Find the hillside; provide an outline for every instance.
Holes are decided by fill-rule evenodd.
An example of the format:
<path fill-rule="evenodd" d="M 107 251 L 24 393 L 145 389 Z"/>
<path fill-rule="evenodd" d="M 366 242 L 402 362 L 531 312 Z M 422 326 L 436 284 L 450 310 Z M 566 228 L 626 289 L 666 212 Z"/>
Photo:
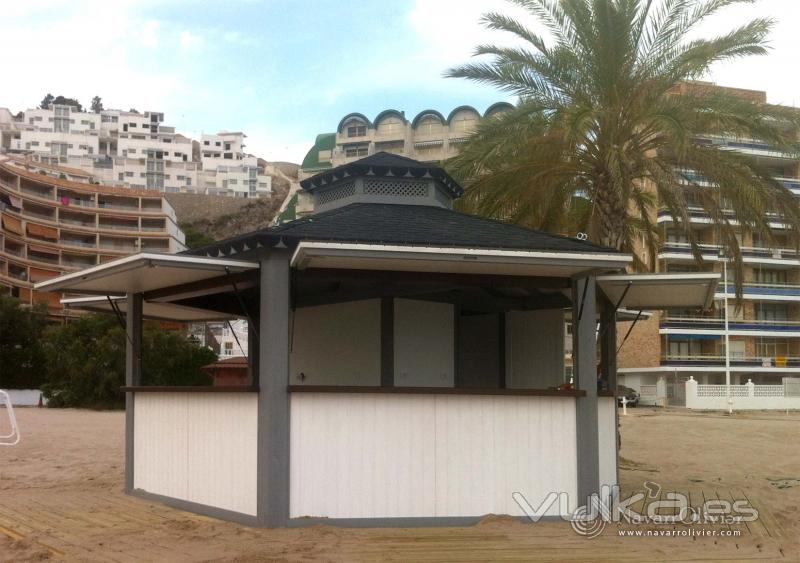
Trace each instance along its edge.
<path fill-rule="evenodd" d="M 187 246 L 194 247 L 266 227 L 270 224 L 289 191 L 292 182 L 296 182 L 298 165 L 289 163 L 269 163 L 259 162 L 272 178 L 272 194 L 270 198 L 248 199 L 209 195 L 165 193 L 166 198 L 175 210 L 179 225 L 187 237 Z"/>

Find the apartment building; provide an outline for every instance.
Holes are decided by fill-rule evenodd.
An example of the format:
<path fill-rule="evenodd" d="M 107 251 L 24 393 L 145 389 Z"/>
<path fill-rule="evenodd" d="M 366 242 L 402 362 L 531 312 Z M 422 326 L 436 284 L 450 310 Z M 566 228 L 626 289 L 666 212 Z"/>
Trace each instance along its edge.
<path fill-rule="evenodd" d="M 61 294 L 36 292 L 33 288 L 34 283 L 103 263 L 136 252 L 174 253 L 185 249 L 184 236 L 177 225 L 174 211 L 160 191 L 107 186 L 90 183 L 84 171 L 42 163 L 32 163 L 25 159 L 0 155 L 0 288 L 27 303 L 45 302 L 53 319 L 63 319 L 71 313 L 60 305 Z"/>
<path fill-rule="evenodd" d="M 407 119 L 405 112 L 392 109 L 383 110 L 372 120 L 362 113 L 349 113 L 340 120 L 335 132 L 319 134 L 303 160 L 298 175 L 301 180 L 328 169 L 381 151 L 400 155 L 426 162 L 440 162 L 457 154 L 461 143 L 467 140 L 482 119 L 513 108 L 510 103 L 498 102 L 488 107 L 482 114 L 474 107 L 465 105 L 457 107 L 446 115 L 434 109 L 427 109 L 418 113 L 411 120 Z M 299 190 L 287 218 L 306 215 L 312 211 L 312 201 Z"/>
<path fill-rule="evenodd" d="M 662 385 L 671 401 L 681 405 L 684 382 L 691 376 L 701 384 L 722 384 L 725 380 L 724 296 L 726 291 L 729 299 L 729 353 L 732 384 L 744 384 L 751 380 L 757 384 L 780 384 L 783 378 L 800 374 L 800 257 L 785 228 L 776 217 L 770 224 L 778 244 L 773 246 L 743 231 L 739 236 L 744 265 L 743 301 L 736 303 L 732 268 L 728 268 L 728 287 L 720 284 L 712 310 L 702 314 L 696 311 L 671 311 L 637 323 L 619 353 L 619 382 L 649 394 Z M 656 270 L 667 272 L 722 271 L 726 258 L 720 253 L 719 236 L 688 187 L 686 193 L 692 227 L 702 244 L 703 264 L 698 264 L 694 259 L 687 239 L 675 226 L 675 220 L 665 208 L 658 210 L 657 221 L 662 230 L 663 244 L 657 256 Z M 698 141 L 746 154 L 754 158 L 800 198 L 800 161 L 795 157 L 778 151 L 757 139 L 726 138 L 706 136 Z M 766 103 L 766 92 L 753 90 L 725 89 L 731 93 L 760 104 Z M 704 82 L 698 85 L 686 84 L 682 88 L 713 87 Z M 622 326 L 620 339 L 626 333 L 630 324 Z M 695 178 L 695 182 L 702 187 L 702 178 Z"/>
<path fill-rule="evenodd" d="M 210 151 L 203 151 L 200 159 L 193 158 L 193 141 L 175 131 L 174 127 L 164 125 L 164 113 L 104 110 L 99 113 L 80 112 L 70 105 L 54 105 L 48 108 L 31 109 L 14 116 L 5 108 L 0 108 L 0 152 L 23 155 L 37 161 L 79 168 L 92 174 L 93 179 L 107 185 L 154 190 L 171 193 L 201 193 L 242 197 L 260 197 L 271 193 L 271 179 L 258 164 L 257 159 L 244 153 L 244 134 L 223 132 L 216 135 L 204 135 L 202 140 L 229 147 L 206 156 Z"/>
<path fill-rule="evenodd" d="M 221 132 L 215 135 L 202 134 L 201 143 L 201 159 L 203 170 L 201 187 L 208 193 L 225 195 L 229 194 L 235 197 L 259 197 L 271 193 L 271 177 L 265 174 L 263 169 L 259 167 L 257 158 L 244 152 L 246 134 L 240 132 Z"/>
<path fill-rule="evenodd" d="M 438 162 L 457 154 L 459 145 L 467 140 L 481 119 L 512 108 L 511 104 L 500 102 L 492 105 L 482 114 L 472 106 L 460 106 L 452 110 L 447 116 L 434 109 L 423 110 L 410 120 L 406 118 L 405 112 L 391 109 L 382 111 L 372 120 L 360 113 L 348 113 L 339 122 L 335 132 L 318 135 L 313 146 L 306 155 L 301 166 L 301 179 L 325 169 L 337 166 L 382 151 L 401 155 L 421 161 Z"/>

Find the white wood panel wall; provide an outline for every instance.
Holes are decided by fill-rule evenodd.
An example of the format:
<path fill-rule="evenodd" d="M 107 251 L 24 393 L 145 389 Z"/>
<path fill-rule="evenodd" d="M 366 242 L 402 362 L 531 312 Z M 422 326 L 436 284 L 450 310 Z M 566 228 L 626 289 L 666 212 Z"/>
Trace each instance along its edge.
<path fill-rule="evenodd" d="M 618 461 L 616 448 L 617 432 L 616 413 L 617 409 L 615 397 L 598 397 L 599 467 L 599 484 L 611 486 L 617 484 L 617 465 Z"/>
<path fill-rule="evenodd" d="M 134 407 L 134 488 L 156 494 L 256 516 L 257 436 L 257 395 L 253 393 L 153 393 L 136 393 Z"/>
<path fill-rule="evenodd" d="M 452 304 L 404 299 L 394 299 L 394 371 L 395 385 L 399 387 L 453 387 L 455 368 L 455 335 L 454 308 Z"/>
<path fill-rule="evenodd" d="M 290 356 L 290 376 L 292 384 L 335 385 L 380 385 L 380 299 L 372 299 L 345 303 L 299 308 L 294 311 L 292 334 L 292 350 Z"/>
<path fill-rule="evenodd" d="M 508 388 L 536 388 L 540 389 L 557 386 L 564 382 L 564 357 L 565 323 L 563 310 L 543 310 L 539 311 L 512 311 L 506 314 L 506 383 Z"/>
<path fill-rule="evenodd" d="M 535 508 L 550 491 L 569 493 L 574 500 L 576 493 L 575 399 L 571 398 L 487 396 L 295 393 L 291 398 L 291 517 L 360 518 L 478 516 L 490 513 L 524 515 L 512 498 L 512 492 L 522 492 Z M 555 503 L 549 513 L 559 513 Z"/>

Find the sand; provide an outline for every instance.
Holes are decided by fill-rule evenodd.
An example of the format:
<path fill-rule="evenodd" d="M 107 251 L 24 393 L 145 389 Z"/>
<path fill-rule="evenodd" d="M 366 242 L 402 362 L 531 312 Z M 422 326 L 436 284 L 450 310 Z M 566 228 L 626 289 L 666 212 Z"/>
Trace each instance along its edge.
<path fill-rule="evenodd" d="M 300 529 L 265 530 L 249 528 L 187 513 L 122 494 L 123 438 L 123 413 L 28 408 L 17 410 L 23 441 L 16 447 L 0 448 L 0 561 L 353 561 L 453 561 L 542 560 L 597 561 L 710 560 L 800 561 L 800 445 L 798 441 L 800 414 L 770 413 L 725 414 L 687 412 L 682 410 L 632 409 L 621 421 L 623 463 L 621 471 L 622 490 L 640 490 L 644 481 L 655 481 L 666 489 L 685 490 L 708 495 L 745 495 L 762 509 L 761 523 L 735 538 L 621 538 L 615 529 L 607 529 L 602 536 L 591 540 L 577 536 L 566 523 L 552 522 L 531 525 L 492 515 L 473 527 L 422 529 L 344 529 L 322 526 Z"/>

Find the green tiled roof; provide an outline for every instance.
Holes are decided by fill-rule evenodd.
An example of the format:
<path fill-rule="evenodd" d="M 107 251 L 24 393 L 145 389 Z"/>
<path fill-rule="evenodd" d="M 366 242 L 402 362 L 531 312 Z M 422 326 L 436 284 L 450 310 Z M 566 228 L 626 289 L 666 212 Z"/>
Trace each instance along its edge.
<path fill-rule="evenodd" d="M 336 133 L 327 133 L 317 135 L 315 143 L 305 156 L 301 165 L 302 170 L 318 170 L 330 168 L 331 164 L 328 162 L 319 162 L 319 152 L 322 150 L 331 150 L 335 149 Z"/>

